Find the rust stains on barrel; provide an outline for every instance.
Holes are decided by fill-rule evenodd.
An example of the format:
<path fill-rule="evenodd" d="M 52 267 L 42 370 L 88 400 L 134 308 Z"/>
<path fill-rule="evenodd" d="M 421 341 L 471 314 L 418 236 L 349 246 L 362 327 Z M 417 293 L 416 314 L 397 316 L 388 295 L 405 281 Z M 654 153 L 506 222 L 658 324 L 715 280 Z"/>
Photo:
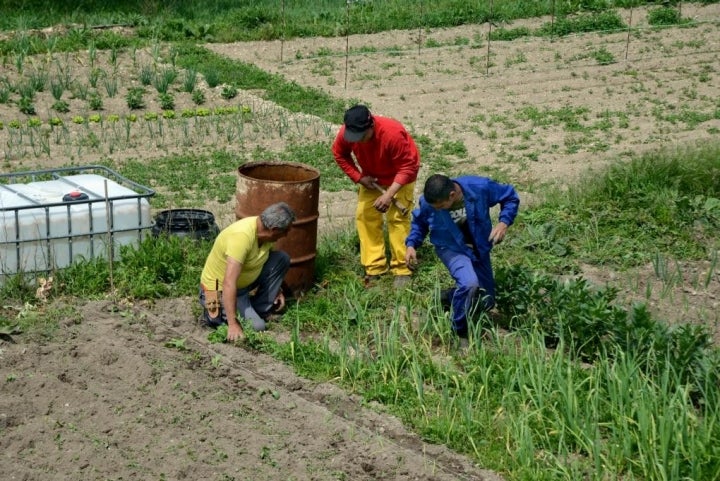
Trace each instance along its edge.
<path fill-rule="evenodd" d="M 235 214 L 237 219 L 258 215 L 269 205 L 279 202 L 286 202 L 296 214 L 296 220 L 287 236 L 276 242 L 276 249 L 286 251 L 291 256 L 291 267 L 285 279 L 286 283 L 296 296 L 312 287 L 314 279 L 317 238 L 317 225 L 319 214 L 319 171 L 305 164 L 289 162 L 251 162 L 238 167 Z"/>

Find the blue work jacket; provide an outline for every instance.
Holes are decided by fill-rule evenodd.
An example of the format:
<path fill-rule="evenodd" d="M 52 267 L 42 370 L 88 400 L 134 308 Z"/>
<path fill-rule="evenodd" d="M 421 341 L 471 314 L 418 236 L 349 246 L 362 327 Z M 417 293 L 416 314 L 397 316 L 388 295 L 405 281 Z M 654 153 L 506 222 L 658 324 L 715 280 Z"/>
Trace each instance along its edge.
<path fill-rule="evenodd" d="M 486 255 L 492 248 L 492 243 L 488 240 L 492 229 L 492 221 L 490 217 L 490 209 L 499 203 L 501 208 L 498 220 L 505 223 L 509 226 L 513 223 L 518 211 L 520 200 L 513 186 L 496 182 L 488 178 L 475 176 L 466 176 L 453 179 L 462 189 L 469 230 L 478 253 Z M 411 230 L 406 240 L 406 246 L 417 248 L 421 245 L 429 231 L 431 244 L 437 249 L 447 249 L 476 258 L 472 248 L 466 245 L 461 229 L 453 222 L 448 210 L 437 210 L 421 196 L 417 207 L 412 214 Z"/>

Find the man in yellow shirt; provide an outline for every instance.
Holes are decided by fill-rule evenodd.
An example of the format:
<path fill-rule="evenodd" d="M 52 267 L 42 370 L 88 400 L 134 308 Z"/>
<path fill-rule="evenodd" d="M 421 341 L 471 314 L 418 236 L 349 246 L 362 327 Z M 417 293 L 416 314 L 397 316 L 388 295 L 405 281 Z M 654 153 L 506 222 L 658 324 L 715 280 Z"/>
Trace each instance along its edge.
<path fill-rule="evenodd" d="M 266 327 L 266 319 L 275 311 L 283 310 L 285 299 L 281 288 L 282 282 L 290 266 L 290 257 L 286 252 L 272 250 L 275 241 L 286 236 L 297 216 L 285 202 L 279 202 L 268 207 L 258 216 L 248 217 L 235 222 L 219 233 L 207 258 L 201 276 L 200 302 L 204 309 L 203 319 L 209 326 L 216 327 L 227 322 L 229 341 L 241 340 L 245 337 L 242 327 L 237 319 L 237 315 L 251 322 L 254 330 L 263 331 Z"/>

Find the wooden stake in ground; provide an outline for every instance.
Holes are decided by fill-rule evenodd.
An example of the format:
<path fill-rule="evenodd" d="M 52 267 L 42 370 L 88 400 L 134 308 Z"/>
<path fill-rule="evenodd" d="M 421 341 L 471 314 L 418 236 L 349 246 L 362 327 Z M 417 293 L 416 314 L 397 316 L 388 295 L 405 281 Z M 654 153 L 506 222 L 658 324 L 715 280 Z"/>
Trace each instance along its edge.
<path fill-rule="evenodd" d="M 107 178 L 104 181 L 104 190 L 106 214 L 106 222 L 108 245 L 108 257 L 109 279 L 111 292 L 114 294 L 115 291 L 114 286 L 113 269 L 114 255 L 113 236 L 111 230 L 112 226 L 111 217 L 111 207 L 109 199 L 108 186 Z"/>
<path fill-rule="evenodd" d="M 345 58 L 345 72 L 344 87 L 347 91 L 348 71 L 349 44 L 350 15 L 350 0 L 346 0 L 346 35 Z"/>

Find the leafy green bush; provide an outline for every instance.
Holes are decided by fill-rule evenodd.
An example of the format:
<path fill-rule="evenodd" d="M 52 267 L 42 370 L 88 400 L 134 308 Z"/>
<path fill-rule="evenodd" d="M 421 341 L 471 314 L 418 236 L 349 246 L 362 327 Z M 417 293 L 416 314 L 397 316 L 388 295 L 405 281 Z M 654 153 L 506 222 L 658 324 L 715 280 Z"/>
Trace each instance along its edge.
<path fill-rule="evenodd" d="M 121 261 L 115 265 L 115 276 L 116 288 L 125 295 L 143 299 L 182 295 L 196 292 L 201 270 L 210 245 L 207 241 L 198 241 L 185 237 L 170 235 L 157 237 L 148 237 L 136 248 L 125 246 L 121 249 Z"/>
<path fill-rule="evenodd" d="M 168 93 L 161 93 L 158 98 L 160 105 L 163 110 L 170 111 L 174 109 L 175 105 L 175 100 L 173 95 Z"/>
<path fill-rule="evenodd" d="M 531 32 L 528 27 L 519 27 L 510 29 L 502 28 L 492 30 L 490 34 L 490 40 L 507 41 L 511 41 L 520 38 L 530 36 Z"/>
<path fill-rule="evenodd" d="M 593 289 L 582 277 L 562 282 L 551 277 L 516 266 L 497 269 L 496 276 L 498 287 L 497 305 L 504 319 L 511 320 L 507 327 L 518 329 L 528 329 L 538 326 L 544 333 L 548 344 L 553 348 L 561 343 L 569 349 L 573 355 L 590 362 L 606 355 L 613 356 L 620 352 L 629 353 L 638 358 L 648 360 L 643 366 L 649 373 L 656 375 L 670 365 L 681 383 L 692 383 L 696 381 L 698 372 L 702 371 L 712 348 L 712 341 L 705 326 L 685 325 L 672 329 L 652 318 L 645 305 L 639 304 L 629 311 L 615 304 L 617 291 L 613 289 Z M 699 393 L 703 387 L 695 385 L 693 389 Z"/>
<path fill-rule="evenodd" d="M 104 105 L 102 98 L 97 92 L 94 92 L 89 95 L 88 104 L 90 109 L 95 111 L 103 109 Z"/>
<path fill-rule="evenodd" d="M 143 97 L 145 92 L 145 89 L 141 87 L 131 87 L 126 95 L 126 100 L 127 104 L 130 109 L 141 109 L 145 107 L 145 101 Z"/>
<path fill-rule="evenodd" d="M 608 65 L 616 62 L 613 54 L 605 47 L 601 47 L 600 49 L 594 51 L 592 55 L 599 65 Z"/>
<path fill-rule="evenodd" d="M 564 36 L 574 33 L 598 31 L 613 31 L 626 28 L 624 23 L 618 12 L 614 11 L 603 11 L 598 13 L 584 13 L 571 17 L 560 17 L 553 23 L 545 23 L 539 30 L 539 35 L 551 35 Z"/>
<path fill-rule="evenodd" d="M 231 99 L 236 97 L 238 93 L 238 92 L 237 88 L 232 85 L 227 84 L 225 85 L 224 85 L 222 90 L 221 95 L 224 99 Z"/>
<path fill-rule="evenodd" d="M 36 112 L 35 106 L 32 98 L 22 96 L 18 102 L 18 107 L 21 112 L 28 115 L 34 115 Z"/>
<path fill-rule="evenodd" d="M 650 9 L 648 12 L 648 24 L 655 26 L 677 25 L 683 23 L 683 21 L 679 9 L 674 7 L 660 7 L 658 8 Z"/>
<path fill-rule="evenodd" d="M 204 92 L 200 89 L 196 89 L 192 92 L 191 96 L 192 100 L 195 104 L 200 105 L 204 103 L 206 99 L 205 96 Z"/>

